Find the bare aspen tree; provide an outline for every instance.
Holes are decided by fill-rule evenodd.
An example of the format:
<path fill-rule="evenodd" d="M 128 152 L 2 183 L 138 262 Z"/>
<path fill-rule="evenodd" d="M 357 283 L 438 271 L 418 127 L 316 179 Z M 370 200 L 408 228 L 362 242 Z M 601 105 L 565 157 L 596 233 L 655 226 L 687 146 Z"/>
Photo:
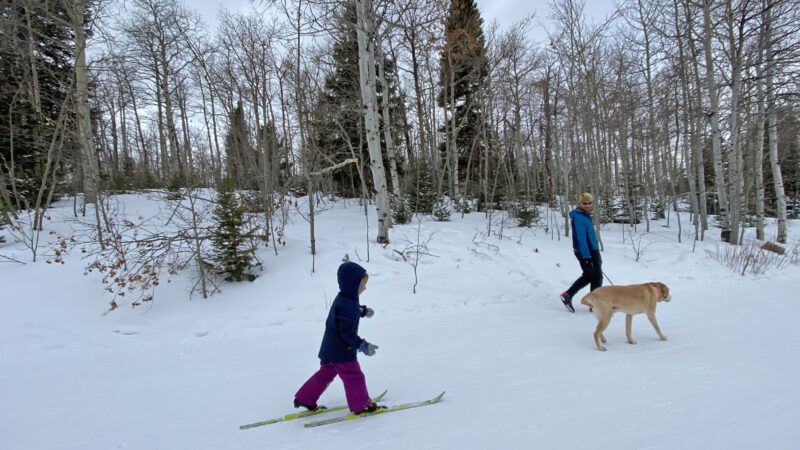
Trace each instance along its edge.
<path fill-rule="evenodd" d="M 203 113 L 203 117 L 210 149 L 211 163 L 214 179 L 218 183 L 221 178 L 222 168 L 222 161 L 217 128 L 216 109 L 216 95 L 208 74 L 207 65 L 201 56 L 199 60 L 202 70 L 203 75 L 198 75 L 197 80 L 198 87 L 201 97 L 201 101 Z"/>
<path fill-rule="evenodd" d="M 137 94 L 137 83 L 135 71 L 133 68 L 134 63 L 127 58 L 120 57 L 114 60 L 118 61 L 117 78 L 120 85 L 120 89 L 126 97 L 130 99 L 131 106 L 135 127 L 135 135 L 134 139 L 138 152 L 142 178 L 146 180 L 151 177 L 152 172 L 155 168 L 148 144 L 147 144 L 144 132 L 143 120 L 140 114 L 139 102 Z"/>
<path fill-rule="evenodd" d="M 390 112 L 390 103 L 389 80 L 384 67 L 385 58 L 381 41 L 379 37 L 376 41 L 377 73 L 377 79 L 382 83 L 382 98 L 381 111 L 383 123 L 384 141 L 386 145 L 387 155 L 390 166 L 389 168 L 392 186 L 392 192 L 397 197 L 401 196 L 400 186 L 397 168 L 397 162 L 394 138 L 392 132 Z"/>
<path fill-rule="evenodd" d="M 661 205 L 663 200 L 660 196 L 660 185 L 663 181 L 660 164 L 662 156 L 656 142 L 657 133 L 653 75 L 653 60 L 654 56 L 653 41 L 653 30 L 655 19 L 655 7 L 650 1 L 642 0 L 636 0 L 635 11 L 633 19 L 640 34 L 635 38 L 643 53 L 643 60 L 647 97 L 647 125 L 645 142 L 646 146 L 645 155 L 652 155 L 653 167 L 655 174 L 655 182 L 653 186 L 654 200 Z M 646 231 L 650 232 L 649 205 L 650 201 L 646 201 L 644 214 L 646 223 Z"/>
<path fill-rule="evenodd" d="M 715 0 L 703 0 L 703 43 L 705 58 L 706 81 L 710 105 L 708 115 L 711 125 L 711 139 L 714 162 L 716 187 L 718 207 L 718 217 L 721 228 L 721 241 L 730 242 L 731 227 L 729 215 L 728 188 L 725 177 L 724 164 L 721 145 L 721 131 L 719 122 L 720 108 L 717 85 L 714 67 L 714 56 L 712 46 L 714 31 L 712 27 L 712 7 Z"/>
<path fill-rule="evenodd" d="M 220 27 L 219 38 L 223 53 L 221 58 L 235 75 L 236 79 L 231 82 L 236 85 L 237 94 L 241 92 L 239 100 L 245 104 L 245 108 L 255 131 L 255 144 L 240 162 L 247 166 L 242 182 L 242 187 L 259 188 L 263 199 L 267 230 L 272 212 L 273 192 L 272 167 L 278 165 L 273 163 L 273 154 L 278 152 L 277 138 L 273 132 L 274 121 L 272 109 L 271 69 L 274 65 L 273 47 L 276 43 L 277 30 L 266 22 L 260 13 L 252 13 L 247 15 L 223 13 Z"/>
<path fill-rule="evenodd" d="M 194 156 L 194 146 L 192 141 L 193 137 L 191 134 L 189 114 L 190 105 L 189 80 L 187 76 L 182 76 L 178 81 L 175 89 L 176 99 L 181 126 L 181 132 L 182 144 L 178 144 L 182 150 L 177 156 L 181 158 L 181 162 L 183 169 L 184 185 L 194 185 L 196 180 L 194 170 L 195 165 Z"/>
<path fill-rule="evenodd" d="M 562 195 L 564 199 L 561 210 L 564 222 L 565 233 L 569 233 L 569 207 L 581 190 L 598 190 L 599 168 L 593 161 L 598 159 L 596 139 L 592 136 L 596 118 L 587 111 L 598 106 L 592 103 L 591 97 L 594 87 L 587 85 L 597 82 L 593 60 L 602 41 L 601 36 L 608 25 L 608 21 L 592 28 L 585 23 L 584 10 L 585 3 L 579 0 L 561 0 L 552 4 L 553 17 L 559 29 L 557 33 L 551 33 L 549 37 L 552 49 L 558 57 L 564 80 L 564 111 L 563 120 L 558 123 L 562 148 Z M 627 145 L 627 136 L 618 135 L 618 146 Z"/>
<path fill-rule="evenodd" d="M 560 59 L 561 67 L 565 72 L 566 93 L 565 98 L 565 122 L 558 124 L 563 127 L 560 140 L 562 160 L 562 190 L 561 194 L 564 198 L 560 208 L 564 222 L 564 228 L 565 236 L 569 236 L 570 229 L 568 216 L 569 207 L 580 188 L 575 186 L 575 166 L 577 162 L 574 139 L 575 111 L 575 96 L 578 90 L 577 83 L 579 59 L 584 47 L 584 43 L 581 39 L 583 30 L 581 20 L 583 12 L 583 3 L 579 4 L 574 0 L 560 0 L 552 5 L 555 21 L 561 28 L 556 35 L 549 36 L 553 49 Z"/>
<path fill-rule="evenodd" d="M 766 45 L 766 34 L 763 26 L 759 35 L 758 56 L 755 64 L 756 76 L 756 104 L 757 102 L 754 164 L 755 176 L 756 230 L 756 238 L 760 240 L 765 240 L 765 202 L 763 165 L 764 155 L 764 143 L 766 118 L 766 101 L 764 71 L 764 64 Z"/>
<path fill-rule="evenodd" d="M 310 234 L 310 243 L 312 258 L 312 272 L 315 271 L 316 240 L 315 233 L 314 190 L 314 182 L 311 172 L 312 158 L 309 156 L 310 152 L 306 131 L 305 120 L 306 116 L 305 111 L 305 96 L 303 87 L 302 70 L 301 46 L 302 38 L 302 0 L 297 0 L 297 6 L 295 28 L 296 37 L 295 62 L 295 95 L 297 108 L 301 158 L 303 169 L 303 173 L 308 185 L 308 199 Z"/>
<path fill-rule="evenodd" d="M 178 140 L 179 132 L 175 117 L 179 112 L 176 96 L 176 92 L 181 80 L 178 76 L 181 71 L 194 63 L 194 56 L 188 44 L 192 39 L 199 39 L 200 20 L 197 13 L 188 9 L 176 0 L 133 0 L 134 9 L 131 17 L 124 26 L 124 31 L 129 40 L 128 52 L 149 76 L 150 90 L 154 89 L 154 100 L 157 112 L 157 125 L 161 172 L 162 179 L 173 181 L 179 180 L 189 175 L 189 169 L 184 162 L 188 159 L 182 153 L 191 150 L 182 148 Z"/>
<path fill-rule="evenodd" d="M 503 122 L 503 132 L 506 137 L 508 151 L 517 165 L 509 170 L 511 188 L 509 189 L 513 198 L 516 192 L 513 176 L 515 171 L 519 171 L 524 183 L 524 202 L 530 201 L 533 195 L 533 185 L 529 169 L 531 165 L 531 154 L 524 149 L 524 144 L 530 139 L 526 132 L 527 128 L 523 122 L 525 103 L 525 98 L 531 95 L 532 84 L 530 76 L 538 64 L 525 38 L 530 20 L 523 20 L 509 29 L 499 40 L 499 52 L 497 89 L 493 89 L 503 104 L 500 108 L 504 113 Z"/>
<path fill-rule="evenodd" d="M 194 81 L 199 91 L 203 117 L 210 154 L 210 163 L 214 181 L 218 184 L 222 176 L 222 159 L 219 141 L 216 107 L 217 100 L 219 96 L 218 87 L 214 81 L 214 76 L 212 67 L 214 58 L 214 49 L 204 40 L 200 41 L 191 40 L 187 41 L 188 48 L 195 60 L 196 64 L 193 71 Z"/>
<path fill-rule="evenodd" d="M 443 181 L 445 173 L 450 172 L 449 183 L 449 188 L 448 192 L 454 197 L 458 197 L 459 193 L 458 178 L 459 180 L 458 165 L 458 149 L 457 145 L 459 126 L 456 114 L 455 91 L 455 71 L 447 71 L 449 78 L 445 81 L 450 87 L 449 92 L 449 99 L 447 103 L 445 115 L 445 120 L 449 122 L 448 131 L 445 136 L 445 159 L 438 182 L 437 191 L 443 192 Z M 447 58 L 449 67 L 453 65 L 452 55 L 448 52 Z M 488 174 L 485 186 L 487 190 L 489 189 Z M 486 164 L 487 171 L 490 165 Z M 491 198 L 487 196 L 487 201 Z M 487 153 L 486 160 L 489 158 Z"/>
<path fill-rule="evenodd" d="M 301 174 L 302 178 L 306 184 L 308 203 L 309 236 L 312 259 L 312 272 L 315 271 L 316 255 L 316 231 L 315 206 L 317 191 L 316 175 L 314 171 L 317 165 L 318 154 L 315 150 L 310 128 L 311 116 L 309 97 L 313 86 L 307 70 L 307 62 L 303 57 L 303 37 L 313 35 L 313 31 L 305 20 L 304 12 L 313 13 L 310 2 L 296 1 L 281 1 L 282 12 L 286 15 L 291 31 L 290 55 L 279 65 L 285 69 L 285 76 L 279 77 L 279 82 L 282 86 L 284 78 L 288 83 L 279 90 L 279 97 L 284 100 L 283 88 L 287 89 L 286 95 L 294 98 L 297 126 L 300 147 L 298 150 Z M 290 127 L 288 117 L 284 117 L 283 124 L 285 135 L 291 135 L 288 131 Z M 289 91 L 289 87 L 293 87 L 293 92 Z M 287 153 L 287 164 L 289 158 Z"/>
<path fill-rule="evenodd" d="M 88 93 L 88 70 L 86 58 L 86 39 L 84 29 L 84 18 L 86 7 L 86 0 L 71 0 L 68 5 L 75 35 L 75 103 L 77 115 L 76 119 L 78 128 L 78 139 L 81 149 L 81 158 L 83 170 L 84 201 L 89 204 L 96 204 L 99 185 L 99 170 L 92 131 Z"/>
<path fill-rule="evenodd" d="M 705 187 L 705 172 L 703 152 L 703 141 L 701 137 L 701 131 L 705 122 L 705 116 L 702 105 L 702 82 L 700 74 L 699 51 L 696 45 L 688 45 L 691 54 L 692 72 L 692 81 L 693 93 L 690 97 L 694 99 L 691 106 L 692 115 L 691 127 L 692 163 L 697 174 L 700 216 L 700 241 L 704 240 L 705 233 L 708 229 L 708 218 L 707 195 Z M 696 24 L 693 9 L 693 4 L 691 0 L 684 0 L 683 8 L 685 12 L 686 28 L 690 42 L 701 37 L 695 37 L 693 31 L 695 26 L 703 28 Z"/>
<path fill-rule="evenodd" d="M 415 0 L 403 0 L 406 2 L 397 19 L 399 31 L 404 38 L 400 40 L 399 45 L 410 60 L 407 70 L 412 76 L 414 108 L 417 118 L 416 128 L 417 134 L 417 143 L 416 148 L 421 158 L 432 163 L 436 148 L 434 128 L 432 127 L 426 103 L 431 101 L 432 96 L 426 93 L 430 86 L 425 85 L 425 76 L 424 71 L 431 66 L 426 63 L 429 59 L 437 42 L 437 32 L 440 25 L 444 9 L 443 2 L 419 2 Z M 409 163 L 412 167 L 416 167 L 414 153 L 409 143 L 408 148 Z M 435 168 L 435 163 L 430 165 Z"/>
<path fill-rule="evenodd" d="M 378 226 L 377 243 L 389 243 L 388 231 L 391 221 L 388 191 L 379 136 L 379 122 L 376 86 L 375 50 L 376 28 L 372 0 L 355 0 L 357 11 L 357 24 L 356 28 L 358 40 L 361 95 L 362 97 L 367 144 L 369 150 L 372 176 L 375 188 L 377 192 L 376 205 Z"/>
<path fill-rule="evenodd" d="M 676 136 L 674 144 L 674 153 L 672 150 L 672 139 L 670 139 L 670 121 L 668 117 L 671 113 L 668 106 L 674 97 L 675 114 L 678 114 L 678 95 L 674 93 L 676 92 L 674 84 L 667 92 L 663 92 L 663 100 L 662 107 L 665 111 L 662 123 L 664 128 L 661 134 L 661 143 L 665 149 L 663 161 L 664 166 L 663 170 L 667 179 L 667 195 L 666 200 L 668 204 L 665 205 L 666 213 L 667 227 L 670 227 L 670 212 L 674 211 L 676 218 L 678 227 L 677 238 L 680 244 L 682 241 L 682 224 L 675 179 L 678 177 L 679 170 L 677 160 L 680 153 L 680 135 Z M 676 133 L 680 133 L 680 126 L 677 125 L 680 121 L 676 116 Z"/>
<path fill-rule="evenodd" d="M 695 240 L 700 240 L 700 228 L 697 178 L 693 160 L 694 153 L 692 149 L 691 106 L 690 100 L 691 94 L 689 84 L 689 74 L 688 59 L 686 55 L 686 43 L 688 35 L 681 23 L 682 17 L 678 0 L 673 0 L 673 13 L 674 37 L 678 52 L 677 68 L 680 85 L 680 105 L 676 105 L 676 114 L 680 114 L 681 140 L 680 145 L 682 149 L 681 154 L 685 165 L 689 191 L 689 199 L 693 218 L 692 222 L 695 230 Z M 684 108 L 681 114 L 680 108 Z"/>
<path fill-rule="evenodd" d="M 543 146 L 542 150 L 543 154 L 544 166 L 545 187 L 548 201 L 552 202 L 554 198 L 555 188 L 557 181 L 553 174 L 554 168 L 553 166 L 554 162 L 553 151 L 555 127 L 554 120 L 558 113 L 558 106 L 559 98 L 557 73 L 554 66 L 555 62 L 551 57 L 544 61 L 544 71 L 540 77 L 538 84 L 542 97 L 542 117 L 539 132 L 543 137 Z"/>
<path fill-rule="evenodd" d="M 776 64 L 774 56 L 773 29 L 773 19 L 772 10 L 775 4 L 770 5 L 770 1 L 765 1 L 762 11 L 762 20 L 764 24 L 764 33 L 766 60 L 766 94 L 769 152 L 776 198 L 778 221 L 778 230 L 776 240 L 780 243 L 787 243 L 787 217 L 785 193 L 778 151 L 777 113 L 775 87 L 775 80 Z"/>
<path fill-rule="evenodd" d="M 740 118 L 742 77 L 744 69 L 744 55 L 748 21 L 752 13 L 745 2 L 735 7 L 732 0 L 727 0 L 725 6 L 725 16 L 724 25 L 726 33 L 728 47 L 726 53 L 728 54 L 731 72 L 730 79 L 730 99 L 728 124 L 729 128 L 729 148 L 728 169 L 730 185 L 729 193 L 730 243 L 735 244 L 740 243 L 739 224 L 746 209 L 746 203 L 744 197 L 744 158 L 741 141 L 741 122 Z"/>

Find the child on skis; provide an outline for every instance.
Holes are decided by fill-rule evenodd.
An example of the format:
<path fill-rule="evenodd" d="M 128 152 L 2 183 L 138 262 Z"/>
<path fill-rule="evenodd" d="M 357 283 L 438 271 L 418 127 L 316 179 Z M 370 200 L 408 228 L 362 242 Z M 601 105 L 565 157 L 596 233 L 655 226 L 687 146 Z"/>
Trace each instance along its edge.
<path fill-rule="evenodd" d="M 313 411 L 325 407 L 317 405 L 318 399 L 337 375 L 343 380 L 349 410 L 355 413 L 373 412 L 385 406 L 378 405 L 371 401 L 367 389 L 364 375 L 357 360 L 357 350 L 373 357 L 378 346 L 370 343 L 358 336 L 359 321 L 361 317 L 372 317 L 375 311 L 359 303 L 359 297 L 365 290 L 369 275 L 364 268 L 354 262 L 345 262 L 339 266 L 337 273 L 339 292 L 334 300 L 326 321 L 325 330 L 319 353 L 320 369 L 308 379 L 295 395 L 294 404 L 296 408 L 301 406 Z"/>

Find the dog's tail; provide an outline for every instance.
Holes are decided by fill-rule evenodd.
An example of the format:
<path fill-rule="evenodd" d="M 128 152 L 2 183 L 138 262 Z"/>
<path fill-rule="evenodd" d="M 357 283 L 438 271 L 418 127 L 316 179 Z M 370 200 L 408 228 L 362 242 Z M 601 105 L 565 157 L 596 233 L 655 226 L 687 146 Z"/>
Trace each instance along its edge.
<path fill-rule="evenodd" d="M 590 293 L 586 295 L 581 299 L 580 303 L 589 307 L 591 311 L 594 307 L 594 294 Z"/>

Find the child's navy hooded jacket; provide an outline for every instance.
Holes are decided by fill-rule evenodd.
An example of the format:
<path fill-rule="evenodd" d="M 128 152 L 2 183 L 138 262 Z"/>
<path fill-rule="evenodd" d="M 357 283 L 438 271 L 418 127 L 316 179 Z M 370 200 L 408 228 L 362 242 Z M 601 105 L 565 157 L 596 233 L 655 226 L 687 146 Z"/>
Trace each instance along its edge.
<path fill-rule="evenodd" d="M 360 308 L 358 290 L 362 279 L 367 272 L 364 268 L 354 262 L 344 262 L 339 268 L 337 273 L 339 292 L 334 300 L 327 318 L 325 330 L 318 357 L 325 363 L 344 363 L 356 360 L 356 351 L 364 340 L 358 336 L 359 320 L 364 310 Z"/>

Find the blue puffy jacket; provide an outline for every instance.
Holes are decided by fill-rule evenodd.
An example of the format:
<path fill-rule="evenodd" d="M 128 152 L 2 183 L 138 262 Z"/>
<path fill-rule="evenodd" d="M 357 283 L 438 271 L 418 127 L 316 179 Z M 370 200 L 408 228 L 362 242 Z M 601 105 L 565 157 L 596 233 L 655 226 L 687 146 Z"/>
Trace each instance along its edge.
<path fill-rule="evenodd" d="M 318 357 L 325 363 L 344 363 L 356 360 L 356 351 L 364 340 L 358 336 L 359 319 L 363 316 L 366 308 L 361 308 L 359 301 L 358 289 L 366 270 L 358 264 L 351 262 L 344 262 L 339 268 L 337 273 L 339 292 L 334 300 L 327 318 L 324 335 Z"/>
<path fill-rule="evenodd" d="M 591 216 L 583 210 L 575 209 L 569 213 L 572 226 L 572 235 L 574 251 L 580 255 L 582 259 L 587 259 L 592 257 L 592 253 L 599 251 L 599 248 Z"/>

